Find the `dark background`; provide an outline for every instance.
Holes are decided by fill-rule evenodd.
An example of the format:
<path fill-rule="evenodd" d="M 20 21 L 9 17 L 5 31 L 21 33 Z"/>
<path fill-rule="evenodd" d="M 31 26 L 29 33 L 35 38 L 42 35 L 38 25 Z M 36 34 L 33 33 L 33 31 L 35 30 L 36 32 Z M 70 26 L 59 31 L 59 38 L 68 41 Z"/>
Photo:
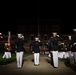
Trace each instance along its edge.
<path fill-rule="evenodd" d="M 8 1 L 0 3 L 2 4 L 1 7 L 0 12 L 1 10 L 0 19 L 1 19 L 0 26 L 0 32 L 4 33 L 2 34 L 7 34 L 7 33 L 9 30 L 13 33 L 11 34 L 16 34 L 17 30 L 17 28 L 18 24 L 17 26 L 18 21 L 16 20 L 22 20 L 26 22 L 27 22 L 27 19 L 29 24 L 30 20 L 33 20 L 33 22 L 36 22 L 32 25 L 38 25 L 38 21 L 39 19 L 39 24 L 41 20 L 49 20 L 57 18 L 60 19 L 60 23 L 59 24 L 61 25 L 61 29 L 63 34 L 68 34 L 73 33 L 73 30 L 71 29 L 76 28 L 76 15 L 75 6 L 76 8 L 75 2 L 70 1 L 68 2 L 69 1 L 65 2 L 66 1 L 59 2 L 57 1 L 53 2 L 46 0 L 48 1 L 43 1 L 37 0 L 35 1 L 29 1 L 21 2 L 17 1 L 19 2 L 13 2 L 15 1 L 7 2 Z M 45 25 L 45 21 L 44 22 Z M 47 25 L 49 25 L 48 23 Z"/>

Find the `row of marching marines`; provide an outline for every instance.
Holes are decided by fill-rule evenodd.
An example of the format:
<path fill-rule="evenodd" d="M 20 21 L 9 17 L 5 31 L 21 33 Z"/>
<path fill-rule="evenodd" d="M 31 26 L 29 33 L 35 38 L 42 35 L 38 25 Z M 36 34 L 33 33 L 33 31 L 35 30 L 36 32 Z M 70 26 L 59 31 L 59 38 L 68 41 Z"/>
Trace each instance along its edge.
<path fill-rule="evenodd" d="M 65 58 L 69 57 L 70 59 L 70 64 L 76 64 L 76 29 L 72 29 L 74 30 L 74 34 L 72 36 L 68 36 L 66 39 L 62 39 L 62 37 L 58 35 L 58 33 L 57 32 L 53 32 L 51 37 L 48 41 L 47 44 L 49 52 L 51 56 L 53 63 L 53 65 L 56 69 L 58 66 L 58 58 Z M 16 39 L 14 43 L 15 47 L 16 58 L 17 64 L 17 68 L 21 68 L 22 66 L 22 60 L 24 51 L 23 44 L 24 46 L 24 42 L 26 42 L 26 41 L 22 34 L 17 34 L 18 38 Z M 41 42 L 38 37 L 36 37 L 34 42 L 32 44 L 32 52 L 34 55 L 34 65 L 38 66 L 39 64 L 40 49 L 40 44 Z M 6 42 L 5 47 L 5 54 L 1 57 L 3 58 L 8 57 L 6 58 L 11 58 L 11 54 L 10 51 L 7 52 L 8 49 L 7 44 Z"/>
<path fill-rule="evenodd" d="M 74 30 L 74 34 L 72 36 L 68 36 L 66 39 L 62 39 L 62 37 L 61 37 L 56 33 L 58 32 L 54 32 L 51 34 L 53 34 L 51 38 L 49 40 L 47 44 L 48 46 L 49 51 L 51 55 L 54 66 L 54 67 L 58 67 L 58 58 L 69 58 L 70 60 L 70 64 L 76 64 L 76 29 L 72 29 Z"/>

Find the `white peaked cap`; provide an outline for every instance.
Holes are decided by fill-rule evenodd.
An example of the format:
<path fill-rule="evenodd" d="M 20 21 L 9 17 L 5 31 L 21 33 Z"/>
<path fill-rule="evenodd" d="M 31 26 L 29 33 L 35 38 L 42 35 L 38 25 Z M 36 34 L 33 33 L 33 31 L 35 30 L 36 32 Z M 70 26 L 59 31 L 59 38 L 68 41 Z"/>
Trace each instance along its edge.
<path fill-rule="evenodd" d="M 20 34 L 17 34 L 19 38 L 22 38 L 22 34 L 18 33 Z"/>
<path fill-rule="evenodd" d="M 37 38 L 36 36 L 35 40 L 39 40 L 38 36 Z"/>
<path fill-rule="evenodd" d="M 57 32 L 53 32 L 52 34 L 57 34 Z"/>
<path fill-rule="evenodd" d="M 16 35 L 23 35 L 19 33 L 19 34 Z"/>
<path fill-rule="evenodd" d="M 76 31 L 76 27 L 75 29 L 72 30 L 75 31 Z"/>

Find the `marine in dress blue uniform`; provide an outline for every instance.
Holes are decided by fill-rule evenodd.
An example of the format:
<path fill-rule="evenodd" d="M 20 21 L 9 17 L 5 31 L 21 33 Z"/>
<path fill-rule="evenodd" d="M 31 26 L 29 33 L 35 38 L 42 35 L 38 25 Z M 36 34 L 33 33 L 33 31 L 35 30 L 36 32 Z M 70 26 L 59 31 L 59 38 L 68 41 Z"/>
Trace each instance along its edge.
<path fill-rule="evenodd" d="M 40 53 L 40 45 L 39 38 L 37 36 L 35 39 L 35 42 L 33 42 L 32 47 L 33 47 L 34 59 L 34 65 L 37 65 L 35 66 L 39 65 L 39 61 Z"/>
<path fill-rule="evenodd" d="M 24 50 L 23 46 L 24 44 L 24 40 L 22 36 L 22 34 L 17 34 L 18 37 L 15 41 L 16 54 L 17 66 L 17 68 L 21 68 L 22 66 L 22 62 Z"/>

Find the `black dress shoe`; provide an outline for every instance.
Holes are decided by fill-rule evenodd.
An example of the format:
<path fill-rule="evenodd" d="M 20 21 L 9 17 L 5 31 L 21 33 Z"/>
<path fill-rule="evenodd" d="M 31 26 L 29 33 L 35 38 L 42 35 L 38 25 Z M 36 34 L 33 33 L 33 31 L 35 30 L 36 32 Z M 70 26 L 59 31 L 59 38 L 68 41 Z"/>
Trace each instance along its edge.
<path fill-rule="evenodd" d="M 18 67 L 18 69 L 21 69 L 21 67 Z"/>
<path fill-rule="evenodd" d="M 33 65 L 38 66 L 40 64 L 35 64 Z"/>
<path fill-rule="evenodd" d="M 36 64 L 33 65 L 38 66 Z"/>
<path fill-rule="evenodd" d="M 53 68 L 57 68 L 59 67 L 55 67 Z"/>

